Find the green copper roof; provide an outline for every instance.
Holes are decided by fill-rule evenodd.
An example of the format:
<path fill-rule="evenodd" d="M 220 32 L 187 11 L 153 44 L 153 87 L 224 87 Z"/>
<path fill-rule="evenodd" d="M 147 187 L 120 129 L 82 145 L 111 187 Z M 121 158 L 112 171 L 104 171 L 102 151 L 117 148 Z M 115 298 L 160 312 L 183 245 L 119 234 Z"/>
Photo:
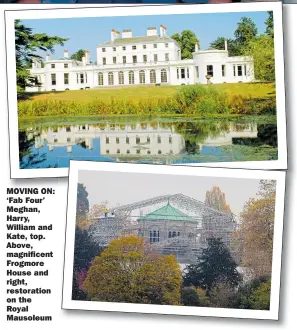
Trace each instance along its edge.
<path fill-rule="evenodd" d="M 160 208 L 146 215 L 139 218 L 139 220 L 154 221 L 170 220 L 177 221 L 196 221 L 196 220 L 173 207 L 168 203 L 167 205 Z"/>

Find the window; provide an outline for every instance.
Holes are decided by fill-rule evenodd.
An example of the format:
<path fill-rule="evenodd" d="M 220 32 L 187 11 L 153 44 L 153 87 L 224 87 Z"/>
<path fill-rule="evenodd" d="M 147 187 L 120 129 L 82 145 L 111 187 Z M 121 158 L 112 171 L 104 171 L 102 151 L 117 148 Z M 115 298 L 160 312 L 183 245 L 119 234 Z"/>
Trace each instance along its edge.
<path fill-rule="evenodd" d="M 138 154 L 140 154 L 140 149 L 137 149 L 136 152 Z"/>
<path fill-rule="evenodd" d="M 238 76 L 242 76 L 243 72 L 242 71 L 242 67 L 240 64 L 237 68 L 238 72 L 237 70 Z"/>
<path fill-rule="evenodd" d="M 150 83 L 156 83 L 156 74 L 155 70 L 150 70 Z"/>
<path fill-rule="evenodd" d="M 157 48 L 157 44 L 155 44 L 152 46 L 156 49 Z"/>
<path fill-rule="evenodd" d="M 126 49 L 125 45 L 124 47 L 123 45 L 122 50 L 125 51 Z"/>
<path fill-rule="evenodd" d="M 55 64 L 51 64 L 51 68 L 55 68 Z"/>
<path fill-rule="evenodd" d="M 83 85 L 84 81 L 84 75 L 82 72 L 80 75 L 80 83 L 82 83 Z"/>
<path fill-rule="evenodd" d="M 179 79 L 179 69 L 177 67 L 177 79 Z"/>
<path fill-rule="evenodd" d="M 158 150 L 158 154 L 162 154 L 162 151 L 160 150 Z"/>
<path fill-rule="evenodd" d="M 118 136 L 116 139 L 116 144 L 119 144 L 120 141 Z"/>
<path fill-rule="evenodd" d="M 133 71 L 129 71 L 129 84 L 134 84 L 134 72 Z"/>
<path fill-rule="evenodd" d="M 108 85 L 114 85 L 114 77 L 113 72 L 109 72 L 108 75 Z"/>
<path fill-rule="evenodd" d="M 124 74 L 121 70 L 118 74 L 118 80 L 120 85 L 123 84 L 124 84 Z"/>
<path fill-rule="evenodd" d="M 126 137 L 126 144 L 130 144 L 130 142 L 129 137 Z"/>
<path fill-rule="evenodd" d="M 144 49 L 148 48 L 147 47 L 144 43 L 143 48 Z"/>
<path fill-rule="evenodd" d="M 71 132 L 71 127 L 66 127 L 66 132 Z"/>
<path fill-rule="evenodd" d="M 87 73 L 85 73 L 85 81 L 87 84 Z"/>
<path fill-rule="evenodd" d="M 128 148 L 127 150 L 127 154 L 130 154 L 130 150 Z"/>
<path fill-rule="evenodd" d="M 236 67 L 237 66 L 233 65 L 233 72 L 234 78 L 236 75 Z"/>
<path fill-rule="evenodd" d="M 137 55 L 133 56 L 133 64 L 137 63 L 137 56 L 135 56 Z"/>
<path fill-rule="evenodd" d="M 148 135 L 147 139 L 147 143 L 150 144 L 150 137 Z"/>
<path fill-rule="evenodd" d="M 106 48 L 102 48 L 102 52 L 106 52 Z"/>
<path fill-rule="evenodd" d="M 106 137 L 106 144 L 110 144 L 108 143 L 110 142 L 109 137 Z"/>
<path fill-rule="evenodd" d="M 56 85 L 56 74 L 51 74 L 51 83 L 52 85 Z"/>
<path fill-rule="evenodd" d="M 153 230 L 154 231 L 150 231 L 150 243 L 157 242 L 159 242 L 160 238 L 160 236 L 159 231 Z"/>
<path fill-rule="evenodd" d="M 247 67 L 248 66 L 244 65 L 244 75 L 247 76 Z"/>
<path fill-rule="evenodd" d="M 164 69 L 162 69 L 161 72 L 161 82 L 163 83 L 167 83 L 167 71 Z"/>
<path fill-rule="evenodd" d="M 158 60 L 158 55 L 156 54 L 154 54 L 154 62 L 157 62 Z"/>
<path fill-rule="evenodd" d="M 109 150 L 107 148 L 106 153 L 107 154 L 109 154 Z"/>
<path fill-rule="evenodd" d="M 142 69 L 140 72 L 139 70 L 139 80 L 140 84 L 145 84 L 145 73 Z"/>
<path fill-rule="evenodd" d="M 68 73 L 64 73 L 64 84 L 67 85 L 69 84 L 69 74 Z"/>
<path fill-rule="evenodd" d="M 117 149 L 117 154 L 120 154 L 120 149 Z"/>
<path fill-rule="evenodd" d="M 213 77 L 213 65 L 207 65 L 207 76 L 209 76 Z"/>
<path fill-rule="evenodd" d="M 165 56 L 165 61 L 169 61 L 169 53 L 166 53 Z"/>
<path fill-rule="evenodd" d="M 198 66 L 194 67 L 196 68 L 196 78 L 199 78 L 199 67 Z"/>
<path fill-rule="evenodd" d="M 113 57 L 113 64 L 116 64 L 116 57 Z"/>
<path fill-rule="evenodd" d="M 113 51 L 116 51 L 116 47 L 113 47 Z"/>
<path fill-rule="evenodd" d="M 143 55 L 143 62 L 146 63 L 147 63 L 147 55 Z"/>
<path fill-rule="evenodd" d="M 132 50 L 136 50 L 136 45 L 133 45 L 132 48 Z"/>
<path fill-rule="evenodd" d="M 71 138 L 67 138 L 67 142 L 71 142 Z"/>
<path fill-rule="evenodd" d="M 102 85 L 101 86 L 104 84 L 103 81 L 103 74 L 104 73 L 100 72 L 98 74 L 98 85 Z"/>
<path fill-rule="evenodd" d="M 185 69 L 183 68 L 181 68 L 181 79 L 185 79 Z"/>
<path fill-rule="evenodd" d="M 68 68 L 68 64 L 66 63 L 64 63 L 64 68 Z"/>
<path fill-rule="evenodd" d="M 172 137 L 170 135 L 169 140 L 169 144 L 172 144 Z"/>
<path fill-rule="evenodd" d="M 189 78 L 189 68 L 187 68 L 187 78 Z"/>
<path fill-rule="evenodd" d="M 165 48 L 168 48 L 168 43 L 165 43 Z"/>
<path fill-rule="evenodd" d="M 140 137 L 138 136 L 136 136 L 136 144 L 140 144 Z"/>
<path fill-rule="evenodd" d="M 225 65 L 222 65 L 222 77 L 225 77 L 226 74 L 225 69 Z"/>
<path fill-rule="evenodd" d="M 147 153 L 148 155 L 152 153 L 151 152 L 150 150 L 147 150 Z"/>
<path fill-rule="evenodd" d="M 123 64 L 126 64 L 126 56 L 123 56 L 122 60 L 123 58 Z"/>
<path fill-rule="evenodd" d="M 161 137 L 159 135 L 157 138 L 157 143 L 160 144 L 161 144 Z"/>
<path fill-rule="evenodd" d="M 77 78 L 77 84 L 79 84 L 79 74 L 76 74 Z"/>
<path fill-rule="evenodd" d="M 103 64 L 104 65 L 106 65 L 106 58 L 102 58 Z"/>

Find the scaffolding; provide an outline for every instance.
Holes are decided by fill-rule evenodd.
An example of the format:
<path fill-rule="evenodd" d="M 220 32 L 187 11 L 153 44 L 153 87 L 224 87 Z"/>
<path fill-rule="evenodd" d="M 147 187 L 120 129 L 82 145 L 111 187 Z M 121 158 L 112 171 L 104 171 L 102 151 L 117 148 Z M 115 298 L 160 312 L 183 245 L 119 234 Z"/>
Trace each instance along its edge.
<path fill-rule="evenodd" d="M 202 202 L 181 194 L 172 194 L 168 195 L 164 195 L 117 207 L 113 211 L 112 217 L 105 214 L 105 217 L 97 218 L 93 219 L 92 224 L 89 228 L 89 232 L 91 239 L 101 246 L 107 246 L 111 240 L 122 236 L 133 235 L 144 237 L 145 244 L 150 244 L 150 248 L 154 249 L 156 252 L 164 254 L 175 254 L 180 262 L 192 262 L 197 259 L 202 249 L 206 247 L 207 243 L 207 238 L 212 237 L 221 238 L 224 243 L 230 248 L 233 234 L 237 230 L 238 224 L 238 219 L 233 213 L 219 211 L 208 206 Z M 180 236 L 169 237 L 160 241 L 150 241 L 148 237 L 142 234 L 149 232 L 149 225 L 144 221 L 138 221 L 139 217 L 132 216 L 133 211 L 147 207 L 151 207 L 155 209 L 162 203 L 170 203 L 188 216 L 195 225 L 190 227 L 186 227 Z"/>

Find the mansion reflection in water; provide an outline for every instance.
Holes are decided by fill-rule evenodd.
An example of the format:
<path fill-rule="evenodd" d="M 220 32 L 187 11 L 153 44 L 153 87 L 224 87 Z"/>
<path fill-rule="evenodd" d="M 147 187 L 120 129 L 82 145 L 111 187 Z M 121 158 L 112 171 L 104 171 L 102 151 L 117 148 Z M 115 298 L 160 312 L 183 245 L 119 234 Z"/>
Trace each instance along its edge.
<path fill-rule="evenodd" d="M 117 158 L 124 157 L 144 157 L 167 155 L 178 155 L 184 152 L 186 147 L 185 137 L 178 132 L 174 124 L 143 123 L 133 124 L 80 124 L 60 127 L 42 128 L 38 131 L 32 128 L 27 131 L 27 137 L 34 140 L 34 144 L 36 149 L 48 146 L 49 151 L 53 151 L 56 148 L 66 147 L 67 152 L 71 154 L 73 145 L 79 145 L 86 149 L 93 150 L 94 140 L 98 138 L 100 146 L 100 155 Z M 236 123 L 228 123 L 224 129 L 215 133 L 210 133 L 201 141 L 197 142 L 197 152 L 202 151 L 203 147 L 215 147 L 232 145 L 234 139 L 253 139 L 258 137 L 257 123 L 240 124 Z M 197 138 L 200 134 L 196 132 Z"/>

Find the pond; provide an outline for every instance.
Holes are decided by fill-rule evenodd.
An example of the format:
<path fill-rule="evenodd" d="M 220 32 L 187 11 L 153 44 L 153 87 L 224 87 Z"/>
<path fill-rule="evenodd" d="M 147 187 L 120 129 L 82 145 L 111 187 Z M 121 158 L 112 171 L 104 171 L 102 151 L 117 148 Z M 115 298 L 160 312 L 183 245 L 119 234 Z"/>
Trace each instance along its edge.
<path fill-rule="evenodd" d="M 70 159 L 112 162 L 152 163 L 161 164 L 183 164 L 198 163 L 276 160 L 278 156 L 277 147 L 277 127 L 274 115 L 266 117 L 243 117 L 230 119 L 224 118 L 215 119 L 175 118 L 150 118 L 112 117 L 106 118 L 86 117 L 71 119 L 60 118 L 31 120 L 19 120 L 19 150 L 20 168 L 68 168 Z"/>

